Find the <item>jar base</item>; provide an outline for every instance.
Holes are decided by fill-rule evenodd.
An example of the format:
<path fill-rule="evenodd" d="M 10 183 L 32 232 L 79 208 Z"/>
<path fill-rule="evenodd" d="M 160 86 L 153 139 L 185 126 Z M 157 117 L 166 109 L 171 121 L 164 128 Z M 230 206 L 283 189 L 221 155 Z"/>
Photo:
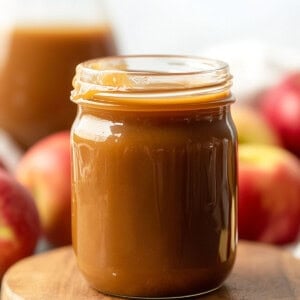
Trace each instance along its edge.
<path fill-rule="evenodd" d="M 214 288 L 204 291 L 198 293 L 185 295 L 179 296 L 166 296 L 158 297 L 160 296 L 154 297 L 150 297 L 144 296 L 146 297 L 138 296 L 131 296 L 114 294 L 114 293 L 105 292 L 98 290 L 93 287 L 92 288 L 96 290 L 98 292 L 104 295 L 109 296 L 121 298 L 126 299 L 146 299 L 151 300 L 166 299 L 164 300 L 171 299 L 184 299 L 193 298 L 211 293 L 217 290 L 223 286 L 223 283 L 221 283 L 221 284 Z"/>

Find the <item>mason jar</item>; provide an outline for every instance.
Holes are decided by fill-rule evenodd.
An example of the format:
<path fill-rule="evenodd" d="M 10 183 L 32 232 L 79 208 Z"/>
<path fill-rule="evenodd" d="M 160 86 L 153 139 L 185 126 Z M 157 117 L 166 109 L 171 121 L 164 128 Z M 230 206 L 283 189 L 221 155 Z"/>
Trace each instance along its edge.
<path fill-rule="evenodd" d="M 0 4 L 0 37 L 1 41 L 0 54 L 0 127 L 5 130 L 25 149 L 41 138 L 51 133 L 65 129 L 70 129 L 76 114 L 76 108 L 69 102 L 71 83 L 76 65 L 84 60 L 102 56 L 115 55 L 116 49 L 112 30 L 108 19 L 106 15 L 103 1 L 99 0 L 8 0 L 3 0 Z"/>
<path fill-rule="evenodd" d="M 73 83 L 72 101 L 78 105 L 78 113 L 72 128 L 71 140 L 72 156 L 72 236 L 79 269 L 92 287 L 106 294 L 130 297 L 158 298 L 179 297 L 202 294 L 217 289 L 227 277 L 234 265 L 237 243 L 237 207 L 236 203 L 237 181 L 237 145 L 236 130 L 231 117 L 230 106 L 235 101 L 230 91 L 232 77 L 226 64 L 220 61 L 189 56 L 129 56 L 125 57 L 112 57 L 87 61 L 78 65 Z"/>

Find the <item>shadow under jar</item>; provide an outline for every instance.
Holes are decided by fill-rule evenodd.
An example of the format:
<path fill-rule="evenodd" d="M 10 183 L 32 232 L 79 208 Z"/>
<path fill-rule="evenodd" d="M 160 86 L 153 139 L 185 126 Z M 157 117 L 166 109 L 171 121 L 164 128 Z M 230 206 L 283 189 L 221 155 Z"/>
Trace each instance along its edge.
<path fill-rule="evenodd" d="M 134 297 L 178 297 L 206 293 L 219 287 L 228 275 L 234 264 L 237 242 L 236 224 L 237 154 L 236 132 L 230 113 L 230 105 L 235 101 L 230 92 L 231 78 L 227 65 L 223 62 L 195 57 L 175 56 L 131 56 L 100 59 L 85 62 L 79 65 L 73 83 L 72 101 L 78 104 L 78 113 L 72 129 L 72 221 L 73 243 L 79 268 L 92 287 L 106 294 Z"/>

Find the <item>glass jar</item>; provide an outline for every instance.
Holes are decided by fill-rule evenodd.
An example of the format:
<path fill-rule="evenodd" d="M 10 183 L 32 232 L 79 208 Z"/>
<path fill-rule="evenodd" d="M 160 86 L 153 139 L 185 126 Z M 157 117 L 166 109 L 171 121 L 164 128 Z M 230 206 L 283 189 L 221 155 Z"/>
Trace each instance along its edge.
<path fill-rule="evenodd" d="M 39 139 L 53 132 L 70 128 L 76 114 L 76 108 L 69 102 L 71 83 L 75 66 L 83 60 L 102 56 L 115 55 L 116 51 L 112 32 L 105 14 L 103 0 L 87 0 L 83 1 L 75 0 L 27 0 L 25 4 L 24 0 L 5 0 L 0 2 L 0 36 L 1 40 L 0 55 L 0 126 L 11 134 L 22 147 L 27 148 Z"/>
<path fill-rule="evenodd" d="M 230 92 L 231 78 L 227 65 L 223 62 L 195 57 L 173 56 L 128 56 L 87 61 L 79 65 L 73 83 L 72 99 L 78 106 L 78 114 L 72 128 L 72 226 L 73 244 L 79 268 L 92 287 L 106 294 L 134 297 L 177 297 L 201 294 L 218 288 L 228 275 L 234 263 L 237 243 L 236 215 L 237 165 L 236 159 L 237 149 L 236 131 L 230 113 L 230 105 L 235 101 Z"/>

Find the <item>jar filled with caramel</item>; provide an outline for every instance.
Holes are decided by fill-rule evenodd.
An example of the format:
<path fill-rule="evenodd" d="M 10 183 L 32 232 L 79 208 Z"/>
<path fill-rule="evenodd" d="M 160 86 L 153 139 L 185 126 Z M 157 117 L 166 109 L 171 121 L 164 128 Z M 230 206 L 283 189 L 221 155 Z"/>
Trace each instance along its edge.
<path fill-rule="evenodd" d="M 128 56 L 91 60 L 78 65 L 73 83 L 72 101 L 78 105 L 78 114 L 72 128 L 72 225 L 73 245 L 79 269 L 92 287 L 105 294 L 133 297 L 158 298 L 178 297 L 202 294 L 217 289 L 224 281 L 232 269 L 235 260 L 237 241 L 236 197 L 237 185 L 237 148 L 236 131 L 231 117 L 230 106 L 235 101 L 230 91 L 231 81 L 228 66 L 222 62 L 203 58 L 179 56 Z"/>
<path fill-rule="evenodd" d="M 5 129 L 25 149 L 44 136 L 57 131 L 70 128 L 76 114 L 76 107 L 70 103 L 69 98 L 72 79 L 76 65 L 82 61 L 92 58 L 117 54 L 112 31 L 108 20 L 105 14 L 105 8 L 101 0 L 87 0 L 83 1 L 75 0 L 10 0 L 0 2 L 0 38 L 1 42 L 0 53 L 0 128 Z"/>

